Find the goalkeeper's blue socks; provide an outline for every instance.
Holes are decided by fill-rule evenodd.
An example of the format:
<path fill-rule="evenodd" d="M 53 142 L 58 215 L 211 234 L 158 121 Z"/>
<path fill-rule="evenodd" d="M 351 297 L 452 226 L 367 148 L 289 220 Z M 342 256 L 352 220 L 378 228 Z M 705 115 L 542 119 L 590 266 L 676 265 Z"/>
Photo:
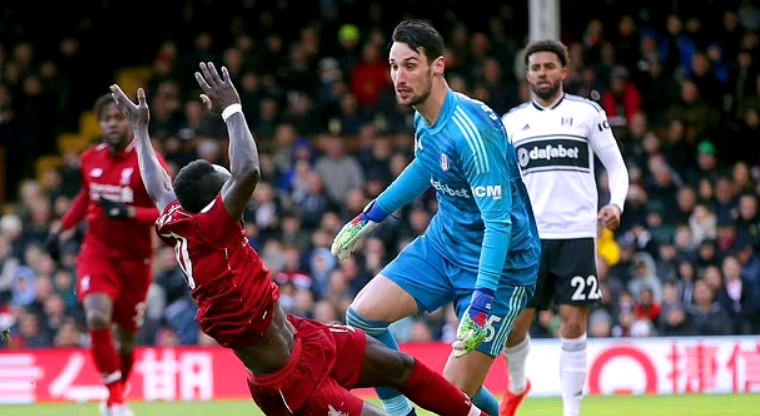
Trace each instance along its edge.
<path fill-rule="evenodd" d="M 485 386 L 481 386 L 481 388 L 471 398 L 472 403 L 476 405 L 480 409 L 484 412 L 489 415 L 499 415 L 499 402 L 495 397 Z"/>
<path fill-rule="evenodd" d="M 346 321 L 349 326 L 361 329 L 367 334 L 378 340 L 388 347 L 399 352 L 399 347 L 395 339 L 388 329 L 389 323 L 374 321 L 365 318 L 359 315 L 353 308 L 349 307 L 346 314 Z M 384 410 L 392 416 L 417 416 L 408 399 L 396 390 L 391 388 L 375 388 L 376 391 L 383 405 Z"/>

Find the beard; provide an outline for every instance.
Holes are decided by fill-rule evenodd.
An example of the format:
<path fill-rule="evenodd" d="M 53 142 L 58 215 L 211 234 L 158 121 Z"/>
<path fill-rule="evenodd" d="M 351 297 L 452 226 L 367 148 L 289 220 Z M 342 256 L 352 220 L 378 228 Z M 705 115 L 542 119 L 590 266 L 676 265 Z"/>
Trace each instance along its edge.
<path fill-rule="evenodd" d="M 127 133 L 119 133 L 118 135 L 112 136 L 108 135 L 104 138 L 109 147 L 115 150 L 120 150 L 125 149 L 129 141 L 130 135 Z"/>
<path fill-rule="evenodd" d="M 559 91 L 561 84 L 561 80 L 551 84 L 549 89 L 545 91 L 540 91 L 537 84 L 531 84 L 531 91 L 542 100 L 548 100 L 556 96 Z"/>
<path fill-rule="evenodd" d="M 402 99 L 397 96 L 398 104 L 411 106 L 415 106 L 420 104 L 427 100 L 431 92 L 432 86 L 433 75 L 432 74 L 432 68 L 428 73 L 424 84 L 421 88 L 421 90 L 418 94 L 414 94 L 408 99 L 408 103 L 404 103 Z"/>

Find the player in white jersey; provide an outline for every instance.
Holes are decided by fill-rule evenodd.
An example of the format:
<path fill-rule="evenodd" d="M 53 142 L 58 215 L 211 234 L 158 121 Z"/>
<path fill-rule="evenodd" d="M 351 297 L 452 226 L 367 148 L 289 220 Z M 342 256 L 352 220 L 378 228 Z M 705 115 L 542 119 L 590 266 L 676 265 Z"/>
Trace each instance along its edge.
<path fill-rule="evenodd" d="M 566 47 L 558 41 L 544 40 L 531 43 L 525 50 L 526 77 L 531 89 L 531 100 L 513 109 L 502 117 L 509 138 L 516 150 L 524 181 L 528 189 L 537 222 L 542 245 L 542 254 L 535 295 L 515 322 L 505 350 L 510 376 L 510 386 L 500 409 L 501 416 L 513 416 L 531 387 L 525 375 L 525 366 L 530 340 L 528 332 L 538 310 L 548 309 L 553 301 L 558 305 L 561 319 L 560 334 L 561 339 L 560 370 L 564 416 L 578 416 L 587 372 L 586 335 L 589 308 L 601 298 L 596 269 L 595 239 L 598 221 L 611 230 L 618 228 L 629 184 L 628 173 L 604 111 L 593 101 L 563 93 L 563 83 L 567 75 L 568 56 Z M 611 196 L 610 202 L 597 212 L 598 196 L 594 171 L 594 153 L 608 170 Z"/>

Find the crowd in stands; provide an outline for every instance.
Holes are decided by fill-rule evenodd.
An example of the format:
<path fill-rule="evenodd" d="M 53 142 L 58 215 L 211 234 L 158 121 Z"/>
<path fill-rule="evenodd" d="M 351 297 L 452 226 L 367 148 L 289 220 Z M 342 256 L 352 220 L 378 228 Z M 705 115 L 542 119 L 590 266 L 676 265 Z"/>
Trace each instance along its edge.
<path fill-rule="evenodd" d="M 67 347 L 88 345 L 83 313 L 76 299 L 75 259 L 86 223 L 69 232 L 59 263 L 43 250 L 43 243 L 80 189 L 78 152 L 63 153 L 63 167 L 35 175 L 35 158 L 56 151 L 56 135 L 76 130 L 78 117 L 107 89 L 119 67 L 148 65 L 153 72 L 146 84 L 152 116 L 149 132 L 173 173 L 196 157 L 224 164 L 227 156 L 225 124 L 202 107 L 192 73 L 200 60 L 226 64 L 240 93 L 243 109 L 260 147 L 262 178 L 245 216 L 245 230 L 281 289 L 285 310 L 326 322 L 343 321 L 346 308 L 358 291 L 411 240 L 424 231 L 436 209 L 434 189 L 386 221 L 353 257 L 340 264 L 328 250 L 336 232 L 394 179 L 413 157 L 412 109 L 396 106 L 386 58 L 390 32 L 401 17 L 428 17 L 446 38 L 446 75 L 451 87 L 485 102 L 500 114 L 529 99 L 521 53 L 527 41 L 527 9 L 498 3 L 482 20 L 458 20 L 463 4 L 445 1 L 424 7 L 413 1 L 393 3 L 340 1 L 302 2 L 279 0 L 271 2 L 182 2 L 174 16 L 143 15 L 120 9 L 101 9 L 106 2 L 94 2 L 89 18 L 55 19 L 60 36 L 39 35 L 39 23 L 20 18 L 29 11 L 19 4 L 0 23 L 0 145 L 5 149 L 8 204 L 0 219 L 0 329 L 10 328 L 12 339 L 7 348 Z M 589 337 L 642 337 L 680 335 L 760 334 L 760 7 L 753 1 L 713 1 L 626 4 L 620 1 L 590 2 L 608 6 L 595 18 L 583 17 L 564 0 L 562 38 L 571 52 L 565 91 L 597 102 L 606 111 L 630 173 L 631 186 L 619 231 L 599 230 L 597 262 L 603 302 L 590 314 Z M 211 345 L 194 321 L 195 306 L 172 250 L 155 239 L 154 282 L 149 293 L 146 322 L 137 338 L 142 345 Z M 450 306 L 409 318 L 390 326 L 400 342 L 454 339 L 457 321 Z M 129 34 L 114 29 L 109 16 L 121 12 L 124 19 L 142 19 L 164 31 L 160 37 L 144 34 L 129 21 Z M 540 313 L 531 331 L 533 338 L 557 337 L 558 315 L 551 310 Z M 608 196 L 605 171 L 597 165 L 600 205 Z M 112 31 L 115 47 L 96 46 Z M 207 16 L 228 16 L 205 25 Z"/>

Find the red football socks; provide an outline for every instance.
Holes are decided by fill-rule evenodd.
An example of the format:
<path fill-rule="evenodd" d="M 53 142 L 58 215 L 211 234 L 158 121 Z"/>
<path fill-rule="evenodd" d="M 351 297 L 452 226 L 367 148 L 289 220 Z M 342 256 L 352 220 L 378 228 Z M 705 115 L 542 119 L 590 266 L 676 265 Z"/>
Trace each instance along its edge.
<path fill-rule="evenodd" d="M 442 376 L 415 359 L 415 364 L 410 377 L 405 386 L 399 391 L 416 404 L 428 410 L 443 416 L 489 416 L 473 405 L 467 395 L 448 381 Z"/>
<path fill-rule="evenodd" d="M 130 352 L 120 354 L 120 365 L 122 376 L 121 380 L 125 386 L 131 373 L 132 368 L 134 359 L 134 351 L 128 351 Z"/>
<path fill-rule="evenodd" d="M 96 367 L 104 379 L 104 383 L 108 389 L 109 393 L 109 397 L 107 401 L 107 405 L 120 404 L 124 402 L 123 393 L 122 374 L 120 370 L 120 360 L 116 350 L 112 334 L 109 327 L 90 331 L 91 339 L 91 351 Z"/>

